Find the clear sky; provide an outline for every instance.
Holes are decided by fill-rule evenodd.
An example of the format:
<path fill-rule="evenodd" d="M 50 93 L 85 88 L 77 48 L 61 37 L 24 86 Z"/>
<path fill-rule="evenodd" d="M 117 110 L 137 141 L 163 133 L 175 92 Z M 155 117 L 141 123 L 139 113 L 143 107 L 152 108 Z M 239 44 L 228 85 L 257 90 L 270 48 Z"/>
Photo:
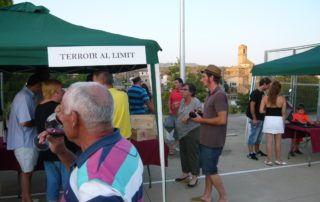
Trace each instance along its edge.
<path fill-rule="evenodd" d="M 248 45 L 248 58 L 256 64 L 262 63 L 265 50 L 320 43 L 320 0 L 225 0 L 221 1 L 215 0 L 185 0 L 185 31 L 186 63 L 196 63 L 202 65 L 215 64 L 219 66 L 229 66 L 237 64 L 237 51 L 240 44 Z M 36 5 L 43 5 L 49 9 L 50 13 L 71 23 L 105 31 L 139 38 L 156 40 L 163 49 L 159 54 L 160 63 L 176 62 L 179 55 L 180 0 L 61 0 L 29 0 Z M 14 0 L 14 4 L 24 2 L 20 0 Z"/>

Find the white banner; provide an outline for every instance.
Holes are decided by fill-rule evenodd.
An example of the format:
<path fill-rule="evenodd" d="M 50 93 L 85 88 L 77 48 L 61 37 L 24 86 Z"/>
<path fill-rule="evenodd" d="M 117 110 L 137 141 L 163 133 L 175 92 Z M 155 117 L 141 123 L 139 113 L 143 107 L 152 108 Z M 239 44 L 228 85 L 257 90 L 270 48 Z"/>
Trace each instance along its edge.
<path fill-rule="evenodd" d="M 87 66 L 110 65 L 123 65 L 142 64 L 146 64 L 146 52 L 144 46 L 76 46 L 74 47 L 48 47 L 48 57 L 49 67 L 59 67 L 82 66 Z"/>

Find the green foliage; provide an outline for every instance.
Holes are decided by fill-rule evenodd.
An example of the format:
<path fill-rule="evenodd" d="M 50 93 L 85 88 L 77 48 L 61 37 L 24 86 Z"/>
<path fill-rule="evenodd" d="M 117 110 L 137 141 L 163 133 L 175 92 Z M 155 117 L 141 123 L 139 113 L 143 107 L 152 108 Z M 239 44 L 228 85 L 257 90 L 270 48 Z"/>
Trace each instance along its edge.
<path fill-rule="evenodd" d="M 13 1 L 11 0 L 0 0 L 0 7 L 9 6 L 13 4 Z"/>
<path fill-rule="evenodd" d="M 237 96 L 236 104 L 239 106 L 239 111 L 242 113 L 246 112 L 249 100 L 249 93 L 245 94 L 238 93 Z"/>
<path fill-rule="evenodd" d="M 55 79 L 60 81 L 61 83 L 62 81 L 62 86 L 63 88 L 67 88 L 73 83 L 80 81 L 86 81 L 87 74 L 51 74 L 50 77 L 51 79 Z"/>
<path fill-rule="evenodd" d="M 229 106 L 229 110 L 227 111 L 231 114 L 235 114 L 238 113 L 239 109 L 238 110 L 238 106 Z"/>
<path fill-rule="evenodd" d="M 204 102 L 204 100 L 208 93 L 207 94 L 207 90 L 203 85 L 201 81 L 200 83 L 201 77 L 201 72 L 199 72 L 196 74 L 194 74 L 189 72 L 187 73 L 186 82 L 188 82 L 193 83 L 196 87 L 197 91 L 196 94 L 195 98 L 196 97 L 202 102 Z"/>
<path fill-rule="evenodd" d="M 168 115 L 169 114 L 168 101 L 170 93 L 170 91 L 163 91 L 162 94 L 162 110 L 164 115 Z"/>

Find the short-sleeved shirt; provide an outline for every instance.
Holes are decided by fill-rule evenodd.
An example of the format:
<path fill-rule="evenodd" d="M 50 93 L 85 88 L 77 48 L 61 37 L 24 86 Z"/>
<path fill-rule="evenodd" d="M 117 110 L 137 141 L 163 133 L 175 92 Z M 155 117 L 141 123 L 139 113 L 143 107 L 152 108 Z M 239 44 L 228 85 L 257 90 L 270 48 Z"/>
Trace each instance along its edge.
<path fill-rule="evenodd" d="M 177 115 L 177 111 L 175 111 L 174 106 L 175 105 L 180 106 L 180 103 L 183 98 L 182 92 L 178 89 L 175 89 L 171 91 L 169 97 L 170 104 L 169 108 L 170 106 L 170 111 L 171 111 L 173 115 Z"/>
<path fill-rule="evenodd" d="M 145 102 L 149 100 L 149 97 L 145 89 L 139 86 L 135 85 L 132 86 L 132 87 L 128 89 L 129 105 L 130 110 L 130 114 L 144 114 L 146 113 Z"/>
<path fill-rule="evenodd" d="M 200 124 L 200 144 L 210 147 L 214 148 L 219 147 L 223 147 L 225 143 L 227 128 L 227 123 L 224 125 L 202 124 Z M 224 91 L 219 87 L 218 87 L 211 93 L 209 93 L 205 100 L 203 112 L 203 118 L 212 118 L 217 117 L 217 113 L 220 112 L 224 111 L 228 112 L 228 102 L 227 97 Z"/>
<path fill-rule="evenodd" d="M 303 122 L 307 122 L 308 120 L 308 115 L 304 114 L 299 114 L 297 113 L 293 115 L 293 122 L 300 122 L 296 119 L 299 119 Z"/>
<path fill-rule="evenodd" d="M 128 138 L 132 137 L 131 136 L 131 126 L 129 109 L 129 105 L 128 96 L 125 92 L 118 90 L 114 88 L 109 88 L 109 92 L 110 91 L 114 101 L 114 105 L 113 122 L 114 127 L 120 129 L 120 133 L 123 137 Z"/>
<path fill-rule="evenodd" d="M 35 111 L 36 107 L 36 102 L 34 93 L 26 87 L 25 87 L 17 93 L 11 105 L 10 109 L 9 122 L 7 142 L 7 150 L 14 150 L 21 147 L 26 147 L 33 148 L 33 140 L 37 133 L 36 127 L 24 127 L 19 124 L 34 120 Z"/>
<path fill-rule="evenodd" d="M 250 101 L 249 101 L 246 114 L 248 118 L 253 119 L 250 108 L 250 104 L 251 102 L 255 102 L 255 113 L 257 120 L 264 120 L 264 114 L 259 113 L 261 101 L 263 96 L 264 96 L 264 92 L 257 89 L 255 89 L 250 95 Z"/>
<path fill-rule="evenodd" d="M 114 132 L 104 137 L 93 144 L 80 155 L 71 166 L 71 171 L 66 189 L 64 191 L 64 196 L 62 201 L 70 201 L 74 202 L 79 201 L 90 201 L 94 202 L 107 201 L 143 201 L 143 165 L 139 155 L 135 147 L 126 139 L 121 136 L 117 128 Z"/>
<path fill-rule="evenodd" d="M 182 99 L 178 112 L 178 116 L 176 121 L 175 122 L 175 128 L 179 138 L 180 139 L 187 135 L 188 133 L 198 127 L 200 127 L 200 124 L 193 121 L 189 119 L 186 123 L 181 122 L 181 120 L 185 115 L 189 115 L 189 113 L 195 109 L 201 108 L 202 106 L 200 101 L 196 98 L 194 98 L 192 102 L 187 106 L 183 106 L 186 100 Z"/>

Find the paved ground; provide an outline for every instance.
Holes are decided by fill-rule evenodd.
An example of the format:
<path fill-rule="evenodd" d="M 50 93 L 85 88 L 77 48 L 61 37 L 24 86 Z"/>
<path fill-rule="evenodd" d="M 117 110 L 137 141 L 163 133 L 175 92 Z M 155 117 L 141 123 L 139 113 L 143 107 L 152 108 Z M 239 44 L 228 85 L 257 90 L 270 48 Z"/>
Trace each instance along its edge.
<path fill-rule="evenodd" d="M 307 159 L 305 154 L 287 160 L 287 154 L 291 140 L 283 140 L 282 145 L 283 146 L 282 155 L 283 159 L 288 161 L 288 166 L 277 166 L 269 167 L 264 165 L 262 158 L 257 161 L 250 160 L 245 157 L 247 151 L 244 132 L 245 130 L 245 117 L 242 115 L 233 115 L 229 116 L 228 134 L 224 151 L 219 163 L 219 170 L 231 202 L 320 202 L 320 154 L 311 154 L 312 166 L 308 167 L 306 163 Z M 187 202 L 193 197 L 200 196 L 204 188 L 204 181 L 202 177 L 199 181 L 198 186 L 191 188 L 187 188 L 185 183 L 177 183 L 172 180 L 181 174 L 180 160 L 178 154 L 169 157 L 169 166 L 166 170 L 166 201 L 173 202 Z M 0 201 L 15 202 L 20 200 L 15 197 L 18 191 L 17 177 L 15 172 L 11 171 L 0 171 Z M 144 198 L 146 202 L 158 202 L 162 201 L 162 187 L 160 183 L 161 177 L 160 167 L 156 166 L 150 166 L 153 181 L 152 188 L 148 188 L 148 179 L 145 171 L 144 181 L 146 182 L 144 187 L 145 193 Z M 45 176 L 43 171 L 36 171 L 33 181 L 32 192 L 37 194 L 33 197 L 41 200 L 39 201 L 46 201 L 43 193 L 45 189 Z M 217 201 L 217 193 L 213 192 L 213 200 Z M 263 143 L 262 150 L 265 147 Z"/>

